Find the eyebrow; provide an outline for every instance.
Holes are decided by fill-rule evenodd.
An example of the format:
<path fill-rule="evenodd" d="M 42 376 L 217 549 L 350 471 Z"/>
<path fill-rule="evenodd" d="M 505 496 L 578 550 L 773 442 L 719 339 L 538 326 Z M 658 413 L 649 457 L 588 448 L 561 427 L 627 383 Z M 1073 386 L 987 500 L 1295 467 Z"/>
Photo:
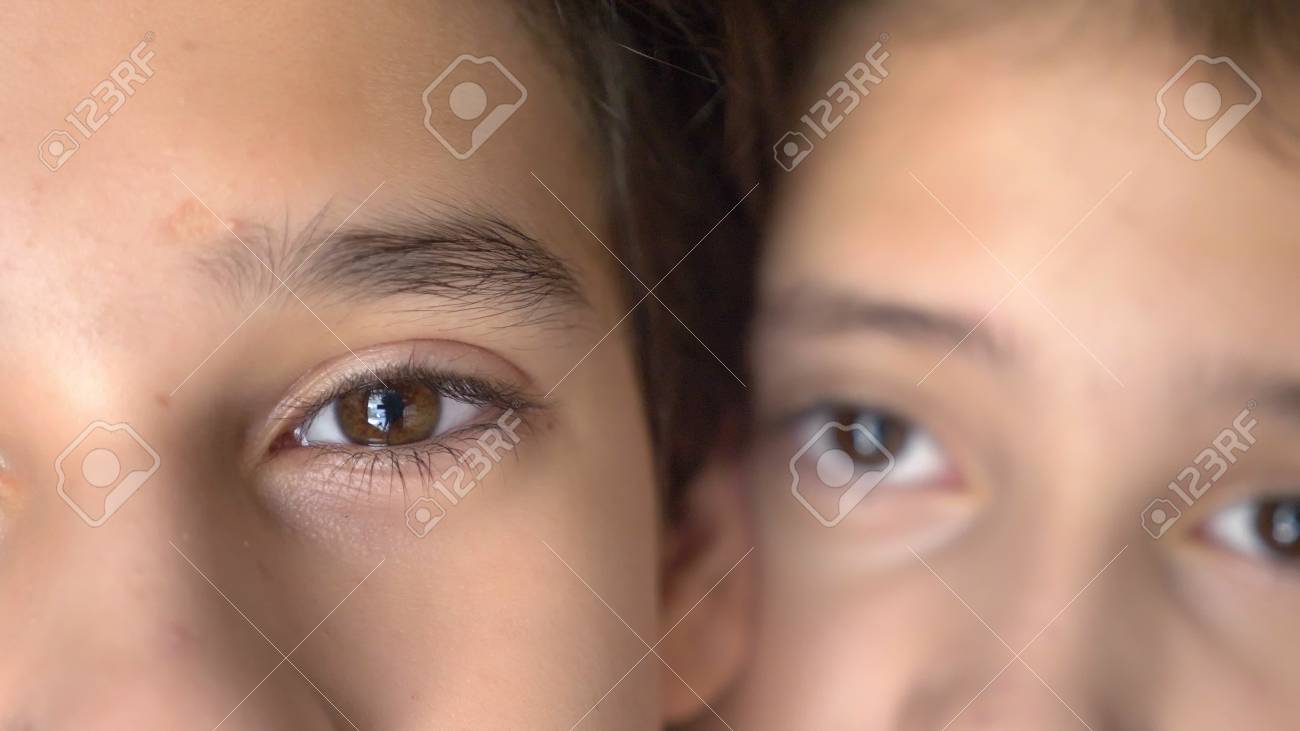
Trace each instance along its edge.
<path fill-rule="evenodd" d="M 219 284 L 243 297 L 266 298 L 284 281 L 295 293 L 339 301 L 369 302 L 404 296 L 435 297 L 439 302 L 418 310 L 469 313 L 483 317 L 505 315 L 522 324 L 547 320 L 566 310 L 589 307 L 575 270 L 521 227 L 499 215 L 451 209 L 438 213 L 403 214 L 375 223 L 348 223 L 335 230 L 325 224 L 325 210 L 294 235 L 287 225 L 278 232 L 269 226 L 257 226 L 239 234 L 239 241 L 201 259 L 201 268 Z"/>
<path fill-rule="evenodd" d="M 1005 339 L 996 334 L 982 318 L 931 309 L 912 303 L 874 299 L 863 294 L 801 286 L 782 291 L 760 308 L 756 319 L 757 327 L 772 330 L 779 336 L 821 336 L 865 333 L 882 335 L 906 341 L 925 341 L 944 347 L 953 347 L 959 344 L 998 359 L 1005 359 L 1012 350 Z"/>

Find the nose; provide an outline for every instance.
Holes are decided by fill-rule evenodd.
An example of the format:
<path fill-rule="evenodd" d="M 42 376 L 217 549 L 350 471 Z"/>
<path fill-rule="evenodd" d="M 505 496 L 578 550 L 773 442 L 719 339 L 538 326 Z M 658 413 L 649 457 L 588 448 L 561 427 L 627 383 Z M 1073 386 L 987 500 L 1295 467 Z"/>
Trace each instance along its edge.
<path fill-rule="evenodd" d="M 334 723 L 318 694 L 251 623 L 259 622 L 270 637 L 277 637 L 274 611 L 235 586 L 223 597 L 222 582 L 238 583 L 238 567 L 221 565 L 223 550 L 206 507 L 195 505 L 183 466 L 169 464 L 155 473 L 104 521 L 104 505 L 91 505 L 92 498 L 112 497 L 69 484 L 70 501 L 54 488 L 55 477 L 36 468 L 9 475 L 12 491 L 23 494 L 22 506 L 6 512 L 5 529 L 0 540 L 0 645 L 5 648 L 0 665 L 0 729 L 280 728 L 330 728 Z"/>
<path fill-rule="evenodd" d="M 924 558 L 935 585 L 931 598 L 948 604 L 936 615 L 921 673 L 901 707 L 897 727 L 962 730 L 1078 728 L 1119 731 L 1133 727 L 1149 700 L 1141 690 L 1161 676 L 1159 659 L 1150 656 L 1158 606 L 1136 606 L 1125 597 L 1152 594 L 1141 589 L 1140 550 L 1128 557 L 1129 545 L 1106 534 L 1073 534 L 1070 525 L 1015 520 L 1016 531 L 993 526 L 968 539 L 960 548 Z"/>

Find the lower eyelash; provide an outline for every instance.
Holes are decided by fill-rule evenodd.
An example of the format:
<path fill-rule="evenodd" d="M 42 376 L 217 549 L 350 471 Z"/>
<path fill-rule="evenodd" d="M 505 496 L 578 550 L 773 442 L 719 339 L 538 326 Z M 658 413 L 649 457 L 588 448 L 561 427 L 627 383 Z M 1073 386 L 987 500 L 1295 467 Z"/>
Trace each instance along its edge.
<path fill-rule="evenodd" d="M 427 494 L 440 475 L 431 457 L 441 454 L 449 456 L 454 464 L 462 464 L 462 457 L 469 451 L 458 447 L 458 443 L 468 441 L 496 427 L 495 422 L 466 427 L 423 443 L 391 447 L 350 447 L 334 445 L 322 445 L 303 447 L 314 452 L 311 463 L 331 459 L 340 460 L 327 475 L 333 481 L 340 470 L 347 470 L 347 483 L 360 485 L 366 493 L 374 493 L 376 486 L 375 472 L 386 465 L 389 478 L 387 489 L 391 494 L 395 482 L 400 482 L 404 499 L 409 499 L 407 472 L 414 467 L 423 494 Z M 526 426 L 525 415 L 520 414 L 521 429 Z M 359 469 L 366 477 L 358 482 L 356 476 Z"/>

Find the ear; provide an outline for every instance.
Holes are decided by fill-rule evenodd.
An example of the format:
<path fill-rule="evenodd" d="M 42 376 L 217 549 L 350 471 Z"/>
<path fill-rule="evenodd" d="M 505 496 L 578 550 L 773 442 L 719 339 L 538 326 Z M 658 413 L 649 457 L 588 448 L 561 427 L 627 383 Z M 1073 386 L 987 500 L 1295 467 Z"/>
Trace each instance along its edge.
<path fill-rule="evenodd" d="M 744 496 L 739 457 L 730 449 L 717 451 L 687 488 L 684 514 L 676 524 L 668 526 L 665 546 L 661 640 L 658 652 L 668 666 L 663 668 L 664 714 L 669 723 L 681 723 L 696 717 L 706 706 L 716 703 L 737 677 L 747 657 L 752 624 L 754 557 L 751 552 L 749 506 Z"/>

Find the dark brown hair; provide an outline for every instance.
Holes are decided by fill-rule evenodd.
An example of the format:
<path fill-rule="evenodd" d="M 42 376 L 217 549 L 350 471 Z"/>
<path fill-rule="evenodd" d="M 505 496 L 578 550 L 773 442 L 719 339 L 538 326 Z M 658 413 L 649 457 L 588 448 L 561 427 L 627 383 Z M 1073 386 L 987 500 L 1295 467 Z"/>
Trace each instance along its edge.
<path fill-rule="evenodd" d="M 736 243 L 751 236 L 745 211 L 729 212 L 744 194 L 727 174 L 721 145 L 724 101 L 719 59 L 720 7 L 710 2 L 557 0 L 535 3 L 530 13 L 548 27 L 577 82 L 575 86 L 588 108 L 593 138 L 604 152 L 607 204 L 616 238 L 608 243 L 646 287 L 617 267 L 624 280 L 638 355 L 647 411 L 670 516 L 678 513 L 680 491 L 719 435 L 722 415 L 743 400 L 742 330 L 748 306 L 753 257 L 737 255 Z"/>

